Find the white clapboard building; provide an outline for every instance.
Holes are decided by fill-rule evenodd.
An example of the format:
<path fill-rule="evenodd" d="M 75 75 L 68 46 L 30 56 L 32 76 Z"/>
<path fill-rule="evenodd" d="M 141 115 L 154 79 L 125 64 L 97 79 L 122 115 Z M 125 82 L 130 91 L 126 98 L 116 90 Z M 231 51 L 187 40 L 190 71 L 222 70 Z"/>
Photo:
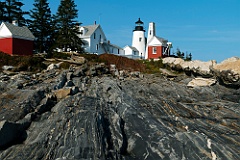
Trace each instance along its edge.
<path fill-rule="evenodd" d="M 79 28 L 80 33 L 79 36 L 82 40 L 84 44 L 83 47 L 85 51 L 85 52 L 89 53 L 98 54 L 109 53 L 119 55 L 124 55 L 124 50 L 120 47 L 116 45 L 110 43 L 110 42 L 106 37 L 101 26 L 98 24 L 93 24 L 95 25 L 81 26 Z"/>

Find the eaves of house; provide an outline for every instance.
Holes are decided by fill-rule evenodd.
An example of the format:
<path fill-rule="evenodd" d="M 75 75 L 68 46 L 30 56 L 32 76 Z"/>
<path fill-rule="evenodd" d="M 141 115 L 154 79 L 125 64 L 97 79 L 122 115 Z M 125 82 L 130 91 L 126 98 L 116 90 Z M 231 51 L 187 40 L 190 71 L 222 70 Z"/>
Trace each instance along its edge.
<path fill-rule="evenodd" d="M 6 27 L 9 31 L 10 34 L 6 34 L 0 35 L 1 38 L 10 38 L 8 37 L 15 38 L 29 40 L 33 41 L 35 38 L 31 31 L 26 27 L 24 26 L 25 27 L 20 27 L 10 23 L 4 22 L 3 22 L 0 27 L 0 31 L 5 25 Z"/>

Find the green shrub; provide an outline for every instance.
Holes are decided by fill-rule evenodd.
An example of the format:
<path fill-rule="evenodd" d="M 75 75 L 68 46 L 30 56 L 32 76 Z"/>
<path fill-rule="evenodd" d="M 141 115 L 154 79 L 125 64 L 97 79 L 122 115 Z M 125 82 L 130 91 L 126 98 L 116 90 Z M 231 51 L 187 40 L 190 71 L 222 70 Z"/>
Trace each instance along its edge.
<path fill-rule="evenodd" d="M 62 52 L 53 52 L 48 54 L 47 54 L 46 58 L 50 58 L 63 59 L 68 59 L 72 56 L 70 54 Z"/>
<path fill-rule="evenodd" d="M 93 54 L 79 54 L 79 56 L 84 57 L 87 61 L 91 62 L 102 63 L 106 63 L 106 60 L 101 59 L 99 55 Z"/>
<path fill-rule="evenodd" d="M 64 62 L 60 64 L 60 68 L 64 69 L 68 69 L 70 66 L 70 64 L 66 62 Z"/>
<path fill-rule="evenodd" d="M 159 61 L 155 61 L 152 59 L 148 60 L 142 60 L 142 63 L 145 65 L 146 71 L 144 72 L 152 74 L 156 73 L 160 73 L 160 68 L 165 68 L 164 64 L 162 63 L 162 59 L 157 60 Z"/>
<path fill-rule="evenodd" d="M 36 72 L 34 71 L 39 71 L 46 68 L 46 64 L 45 66 L 43 62 L 44 60 L 45 59 L 41 57 L 23 56 L 12 56 L 2 53 L 0 53 L 0 71 L 2 68 L 2 66 L 7 65 L 13 66 L 15 67 L 14 71 L 31 71 Z"/>

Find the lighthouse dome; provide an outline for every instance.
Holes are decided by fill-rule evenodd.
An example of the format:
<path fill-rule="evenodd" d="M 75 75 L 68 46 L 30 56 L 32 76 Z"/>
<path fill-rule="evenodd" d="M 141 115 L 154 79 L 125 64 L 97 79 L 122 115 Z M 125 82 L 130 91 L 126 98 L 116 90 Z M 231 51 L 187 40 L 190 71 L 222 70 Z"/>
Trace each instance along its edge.
<path fill-rule="evenodd" d="M 144 24 L 139 17 L 138 21 L 135 22 L 135 29 L 132 31 L 144 31 L 145 32 L 144 28 Z"/>

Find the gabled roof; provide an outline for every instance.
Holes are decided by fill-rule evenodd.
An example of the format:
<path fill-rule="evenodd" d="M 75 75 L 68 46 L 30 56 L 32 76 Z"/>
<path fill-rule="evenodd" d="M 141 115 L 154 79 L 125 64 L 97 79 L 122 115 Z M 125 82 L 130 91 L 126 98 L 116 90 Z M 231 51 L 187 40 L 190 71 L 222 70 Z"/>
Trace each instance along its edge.
<path fill-rule="evenodd" d="M 122 48 L 114 44 L 110 43 L 104 42 L 104 44 L 110 46 L 114 48 L 121 49 L 122 49 Z"/>
<path fill-rule="evenodd" d="M 128 47 L 132 50 L 138 52 L 138 51 L 135 47 L 129 46 L 128 45 L 124 47 L 124 49 Z"/>
<path fill-rule="evenodd" d="M 4 24 L 11 33 L 13 38 L 14 37 L 22 39 L 27 39 L 34 40 L 35 38 L 31 31 L 26 27 L 24 26 L 25 27 L 21 27 L 11 24 L 12 23 L 3 22 L 1 25 L 2 27 Z"/>
<path fill-rule="evenodd" d="M 159 41 L 163 43 L 167 43 L 169 41 L 165 39 L 157 36 L 155 36 Z"/>
<path fill-rule="evenodd" d="M 149 41 L 147 45 L 166 45 L 168 41 L 168 40 L 165 39 L 160 37 L 154 36 L 149 40 Z M 153 43 L 155 44 L 152 44 Z"/>
<path fill-rule="evenodd" d="M 90 36 L 94 33 L 94 31 L 101 25 L 97 24 L 99 25 L 95 25 L 83 26 L 81 26 L 87 30 L 87 31 L 84 36 L 87 36 L 85 37 Z"/>

